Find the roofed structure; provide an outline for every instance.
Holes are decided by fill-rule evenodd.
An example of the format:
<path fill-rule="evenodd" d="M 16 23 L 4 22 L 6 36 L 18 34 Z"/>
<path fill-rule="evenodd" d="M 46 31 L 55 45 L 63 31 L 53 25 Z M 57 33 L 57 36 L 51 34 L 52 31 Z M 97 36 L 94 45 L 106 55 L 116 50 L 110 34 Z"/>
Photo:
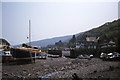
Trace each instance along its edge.
<path fill-rule="evenodd" d="M 4 48 L 10 46 L 10 44 L 7 40 L 0 38 L 0 48 Z"/>
<path fill-rule="evenodd" d="M 86 41 L 89 42 L 98 42 L 99 38 L 100 37 L 86 37 Z"/>

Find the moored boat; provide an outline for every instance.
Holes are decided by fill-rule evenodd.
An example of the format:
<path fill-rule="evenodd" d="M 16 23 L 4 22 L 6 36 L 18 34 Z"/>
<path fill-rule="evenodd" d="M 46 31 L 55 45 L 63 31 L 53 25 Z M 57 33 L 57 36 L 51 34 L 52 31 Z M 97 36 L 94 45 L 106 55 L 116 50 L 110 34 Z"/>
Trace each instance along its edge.
<path fill-rule="evenodd" d="M 25 60 L 23 59 L 27 60 L 27 59 L 32 61 L 33 59 L 35 62 L 36 55 L 39 55 L 40 53 L 40 52 L 37 47 L 32 47 L 31 44 L 31 28 L 30 19 L 29 22 L 29 37 L 26 38 L 29 38 L 29 45 L 25 44 L 22 44 L 22 47 L 16 48 L 11 48 L 11 50 L 10 51 L 13 57 L 17 59 L 15 60 Z"/>
<path fill-rule="evenodd" d="M 33 47 L 26 45 L 28 44 L 23 44 L 22 47 L 16 48 L 11 48 L 11 50 L 10 50 L 13 57 L 16 58 L 32 58 L 30 57 L 35 58 L 36 58 L 36 56 L 40 54 L 40 52 L 37 47 Z"/>

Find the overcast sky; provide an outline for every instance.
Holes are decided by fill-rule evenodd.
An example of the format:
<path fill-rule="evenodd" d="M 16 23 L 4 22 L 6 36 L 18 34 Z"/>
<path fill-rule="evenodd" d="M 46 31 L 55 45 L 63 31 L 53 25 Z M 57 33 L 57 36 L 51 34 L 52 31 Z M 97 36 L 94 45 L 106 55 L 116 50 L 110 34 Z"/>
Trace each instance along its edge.
<path fill-rule="evenodd" d="M 24 42 L 28 42 L 28 39 L 27 39 L 29 27 L 28 23 L 29 19 L 31 20 L 32 36 L 32 41 L 35 41 L 49 38 L 56 37 L 60 36 L 71 35 L 89 30 L 93 28 L 99 27 L 101 25 L 107 22 L 110 22 L 114 20 L 118 19 L 118 3 L 116 2 L 3 2 L 2 5 L 2 34 L 3 38 L 7 39 L 10 43 L 12 45 L 20 44 Z"/>

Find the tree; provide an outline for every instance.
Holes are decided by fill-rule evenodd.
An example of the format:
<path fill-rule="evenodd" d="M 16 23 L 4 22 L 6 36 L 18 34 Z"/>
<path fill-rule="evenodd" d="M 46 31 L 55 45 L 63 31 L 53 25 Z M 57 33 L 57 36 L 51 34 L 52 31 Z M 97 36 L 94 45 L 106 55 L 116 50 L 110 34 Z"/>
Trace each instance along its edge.
<path fill-rule="evenodd" d="M 74 34 L 72 38 L 69 42 L 70 43 L 76 43 L 76 38 Z"/>
<path fill-rule="evenodd" d="M 76 38 L 74 34 L 71 40 L 70 39 L 68 46 L 72 48 L 75 48 L 76 44 Z"/>

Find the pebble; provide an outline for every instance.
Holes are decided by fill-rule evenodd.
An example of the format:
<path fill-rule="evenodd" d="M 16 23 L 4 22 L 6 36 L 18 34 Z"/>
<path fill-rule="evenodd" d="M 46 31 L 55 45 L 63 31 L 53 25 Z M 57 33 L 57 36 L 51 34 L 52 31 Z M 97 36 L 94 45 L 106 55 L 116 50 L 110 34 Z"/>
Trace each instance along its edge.
<path fill-rule="evenodd" d="M 31 76 L 30 72 L 28 75 L 29 76 Z"/>
<path fill-rule="evenodd" d="M 28 72 L 24 71 L 21 73 L 25 74 Z"/>

